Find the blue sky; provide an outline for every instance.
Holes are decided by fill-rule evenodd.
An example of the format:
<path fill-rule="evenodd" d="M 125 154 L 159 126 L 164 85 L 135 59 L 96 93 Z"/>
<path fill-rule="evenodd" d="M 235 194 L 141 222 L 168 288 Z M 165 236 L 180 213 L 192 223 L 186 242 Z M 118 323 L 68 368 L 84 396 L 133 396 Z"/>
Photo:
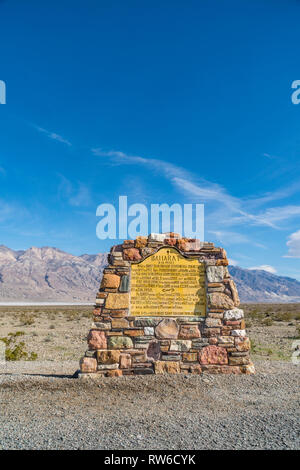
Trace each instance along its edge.
<path fill-rule="evenodd" d="M 96 207 L 102 203 L 116 204 L 119 195 L 128 195 L 129 203 L 205 203 L 205 239 L 225 247 L 234 263 L 244 267 L 269 266 L 271 271 L 300 279 L 300 106 L 292 103 L 292 82 L 300 78 L 299 46 L 300 42 L 300 1 L 247 0 L 123 1 L 80 0 L 41 1 L 0 0 L 0 80 L 6 81 L 7 103 L 0 106 L 0 242 L 14 249 L 23 249 L 33 246 L 54 246 L 75 254 L 103 252 L 115 241 L 102 241 L 96 238 Z"/>

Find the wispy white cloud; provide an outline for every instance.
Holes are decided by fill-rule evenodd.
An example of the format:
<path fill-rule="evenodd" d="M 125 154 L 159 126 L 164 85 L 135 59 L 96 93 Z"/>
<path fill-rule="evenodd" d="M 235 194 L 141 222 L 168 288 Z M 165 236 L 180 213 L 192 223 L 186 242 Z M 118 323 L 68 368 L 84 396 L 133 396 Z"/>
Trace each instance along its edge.
<path fill-rule="evenodd" d="M 82 183 L 78 183 L 78 188 L 74 195 L 70 197 L 69 201 L 72 206 L 81 207 L 90 205 L 91 201 L 91 197 L 89 188 L 84 184 Z"/>
<path fill-rule="evenodd" d="M 20 231 L 20 220 L 24 218 L 28 218 L 29 214 L 29 210 L 26 207 L 19 204 L 13 201 L 4 201 L 6 200 L 0 198 L 0 223 L 7 223 L 16 222 L 18 225 Z"/>
<path fill-rule="evenodd" d="M 134 164 L 146 166 L 151 169 L 158 172 L 158 173 L 171 180 L 176 177 L 184 177 L 188 178 L 191 174 L 183 168 L 177 166 L 163 160 L 156 159 L 152 158 L 146 158 L 138 156 L 131 155 L 118 151 L 105 151 L 100 148 L 93 148 L 91 150 L 94 155 L 102 157 L 107 157 L 112 160 L 116 164 L 122 165 L 126 164 L 130 165 Z"/>
<path fill-rule="evenodd" d="M 290 258 L 300 258 L 300 230 L 299 230 L 289 235 L 287 243 L 288 251 L 287 255 L 283 257 Z"/>
<path fill-rule="evenodd" d="M 46 136 L 52 140 L 59 142 L 68 146 L 72 146 L 71 142 L 60 135 L 54 132 L 49 131 L 41 127 L 37 126 L 34 125 L 33 127 L 38 131 L 45 134 Z"/>
<path fill-rule="evenodd" d="M 9 204 L 6 202 L 0 199 L 0 223 L 4 222 L 12 216 L 14 212 L 14 208 L 13 205 Z"/>
<path fill-rule="evenodd" d="M 115 164 L 137 164 L 146 166 L 154 171 L 156 171 L 170 181 L 175 187 L 189 196 L 197 197 L 199 202 L 206 203 L 212 203 L 213 206 L 210 212 L 210 218 L 227 226 L 239 226 L 243 225 L 264 226 L 279 230 L 281 222 L 294 219 L 300 216 L 300 206 L 294 205 L 288 205 L 268 208 L 257 212 L 257 207 L 278 200 L 288 197 L 292 194 L 300 192 L 300 183 L 297 182 L 285 188 L 259 196 L 254 195 L 247 198 L 238 198 L 232 195 L 221 185 L 202 179 L 182 168 L 162 160 L 137 156 L 132 156 L 119 151 L 105 151 L 100 148 L 94 148 L 91 152 L 95 155 L 108 158 Z"/>
<path fill-rule="evenodd" d="M 58 176 L 60 180 L 58 187 L 58 194 L 59 198 L 67 201 L 71 206 L 78 207 L 83 207 L 91 205 L 91 196 L 90 191 L 87 185 L 86 185 L 81 182 L 73 183 L 63 175 L 59 174 Z"/>
<path fill-rule="evenodd" d="M 228 231 L 220 230 L 211 230 L 207 232 L 212 235 L 218 241 L 223 244 L 228 244 L 251 243 L 250 239 L 245 235 L 237 232 Z"/>
<path fill-rule="evenodd" d="M 247 201 L 248 207 L 255 207 L 269 203 L 275 201 L 287 198 L 291 196 L 300 192 L 300 181 L 295 181 L 297 182 L 292 183 L 288 186 L 277 190 L 272 192 L 269 192 L 261 196 L 257 197 L 249 198 Z"/>
<path fill-rule="evenodd" d="M 247 269 L 252 270 L 262 270 L 272 274 L 276 274 L 277 272 L 277 271 L 273 266 L 267 265 L 260 265 L 262 266 L 251 267 Z"/>

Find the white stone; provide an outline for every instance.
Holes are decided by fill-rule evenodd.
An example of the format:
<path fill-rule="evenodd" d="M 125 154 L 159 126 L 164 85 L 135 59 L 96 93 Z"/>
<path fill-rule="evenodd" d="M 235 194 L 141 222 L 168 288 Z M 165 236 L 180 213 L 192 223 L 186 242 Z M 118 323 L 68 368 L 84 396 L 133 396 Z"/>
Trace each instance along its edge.
<path fill-rule="evenodd" d="M 237 329 L 236 330 L 232 330 L 231 333 L 232 337 L 233 336 L 245 337 L 246 336 L 246 332 L 245 330 Z"/>
<path fill-rule="evenodd" d="M 97 370 L 101 371 L 99 370 L 103 370 L 118 369 L 119 367 L 119 363 L 114 363 L 116 364 L 98 364 L 97 369 Z"/>
<path fill-rule="evenodd" d="M 144 333 L 146 336 L 150 336 L 154 335 L 154 328 L 152 327 L 145 327 L 144 329 Z"/>
<path fill-rule="evenodd" d="M 227 320 L 239 320 L 243 318 L 244 316 L 244 312 L 242 309 L 234 308 L 235 309 L 228 310 L 224 312 L 224 319 Z"/>
<path fill-rule="evenodd" d="M 95 302 L 96 305 L 103 305 L 104 303 L 104 299 L 98 298 L 97 298 Z"/>
<path fill-rule="evenodd" d="M 164 242 L 164 241 L 166 237 L 166 235 L 164 234 L 155 233 L 151 233 L 148 238 L 149 241 L 155 241 Z"/>
<path fill-rule="evenodd" d="M 233 344 L 234 342 L 234 338 L 233 338 L 229 336 L 219 336 L 218 338 L 218 342 L 225 344 Z"/>
<path fill-rule="evenodd" d="M 111 329 L 111 323 L 109 322 L 106 323 L 102 322 L 95 322 L 93 323 L 92 324 L 92 329 L 109 330 Z"/>
<path fill-rule="evenodd" d="M 207 281 L 210 283 L 223 282 L 225 274 L 225 267 L 223 266 L 207 266 L 206 271 Z"/>
<path fill-rule="evenodd" d="M 188 351 L 191 349 L 192 345 L 192 341 L 190 340 L 172 340 L 170 344 L 170 351 Z"/>

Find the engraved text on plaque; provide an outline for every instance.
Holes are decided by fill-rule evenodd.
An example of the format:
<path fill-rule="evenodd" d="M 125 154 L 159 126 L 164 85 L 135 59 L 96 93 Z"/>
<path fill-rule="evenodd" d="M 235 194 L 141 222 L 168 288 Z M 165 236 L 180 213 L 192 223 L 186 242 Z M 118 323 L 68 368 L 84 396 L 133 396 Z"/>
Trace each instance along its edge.
<path fill-rule="evenodd" d="M 131 305 L 130 316 L 205 316 L 205 274 L 204 265 L 197 260 L 184 258 L 175 248 L 163 248 L 156 253 L 150 256 L 140 263 L 132 265 L 131 278 Z"/>

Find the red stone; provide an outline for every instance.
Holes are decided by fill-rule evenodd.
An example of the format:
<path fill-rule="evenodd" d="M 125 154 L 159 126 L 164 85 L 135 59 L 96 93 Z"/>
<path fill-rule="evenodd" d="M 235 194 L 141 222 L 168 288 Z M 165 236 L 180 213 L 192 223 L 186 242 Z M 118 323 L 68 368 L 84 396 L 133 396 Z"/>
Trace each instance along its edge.
<path fill-rule="evenodd" d="M 165 244 L 172 246 L 175 246 L 177 242 L 178 241 L 174 238 L 166 238 L 165 240 Z"/>
<path fill-rule="evenodd" d="M 240 323 L 242 322 L 233 320 L 226 320 L 228 321 L 224 321 L 224 324 L 228 326 L 240 326 Z"/>
<path fill-rule="evenodd" d="M 218 339 L 216 337 L 213 337 L 209 338 L 209 344 L 212 345 L 217 345 L 218 343 Z"/>
<path fill-rule="evenodd" d="M 137 261 L 141 259 L 143 259 L 142 258 L 138 249 L 136 248 L 125 248 L 123 251 L 124 255 L 124 259 L 132 261 Z"/>
<path fill-rule="evenodd" d="M 182 339 L 189 339 L 198 338 L 201 336 L 200 333 L 199 329 L 197 325 L 182 325 L 180 329 L 179 338 Z"/>
<path fill-rule="evenodd" d="M 106 349 L 107 347 L 107 342 L 105 334 L 103 331 L 95 330 L 90 330 L 88 337 L 88 341 L 89 349 L 93 350 L 102 349 Z"/>
<path fill-rule="evenodd" d="M 204 328 L 203 335 L 205 337 L 211 337 L 216 336 L 220 334 L 220 328 Z"/>
<path fill-rule="evenodd" d="M 207 364 L 222 365 L 228 364 L 228 359 L 227 352 L 225 348 L 220 347 L 213 345 L 212 345 L 204 347 L 200 352 L 199 355 L 199 360 L 200 364 L 209 365 Z"/>

